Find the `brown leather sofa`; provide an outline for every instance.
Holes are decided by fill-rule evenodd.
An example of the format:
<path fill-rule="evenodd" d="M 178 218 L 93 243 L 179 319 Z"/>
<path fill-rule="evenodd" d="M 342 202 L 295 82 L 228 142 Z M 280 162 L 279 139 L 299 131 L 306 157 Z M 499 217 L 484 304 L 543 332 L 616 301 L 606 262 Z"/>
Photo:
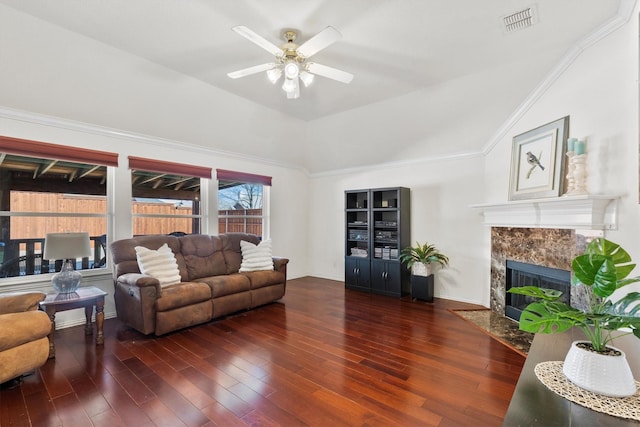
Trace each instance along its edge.
<path fill-rule="evenodd" d="M 114 275 L 115 289 L 114 296 L 118 318 L 127 325 L 143 333 L 160 335 L 183 328 L 202 323 L 239 311 L 249 309 L 275 301 L 284 296 L 286 285 L 286 270 L 289 259 L 273 257 L 274 270 L 239 272 L 242 260 L 241 239 L 257 245 L 261 240 L 256 235 L 241 233 L 229 233 L 216 236 L 195 234 L 178 237 L 169 235 L 152 235 L 136 237 L 113 242 L 110 247 L 115 270 Z M 141 246 L 154 250 L 166 243 L 176 257 L 180 275 L 181 283 L 162 287 L 157 279 L 140 273 L 134 247 Z"/>
<path fill-rule="evenodd" d="M 51 321 L 45 312 L 37 310 L 39 302 L 43 301 L 46 295 L 40 292 L 5 294 L 0 295 L 0 383 L 4 383 L 36 369 L 44 365 L 48 358 L 49 352 L 49 344 L 48 335 L 51 330 Z"/>

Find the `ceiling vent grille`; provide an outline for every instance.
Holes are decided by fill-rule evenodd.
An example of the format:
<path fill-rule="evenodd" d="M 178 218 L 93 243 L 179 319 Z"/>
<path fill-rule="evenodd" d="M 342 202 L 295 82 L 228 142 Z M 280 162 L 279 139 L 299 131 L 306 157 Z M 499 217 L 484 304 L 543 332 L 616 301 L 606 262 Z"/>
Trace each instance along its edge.
<path fill-rule="evenodd" d="M 525 9 L 511 14 L 507 16 L 503 17 L 503 28 L 506 33 L 510 33 L 515 31 L 524 29 L 530 27 L 534 24 L 535 20 L 535 15 L 533 7 L 529 7 Z"/>

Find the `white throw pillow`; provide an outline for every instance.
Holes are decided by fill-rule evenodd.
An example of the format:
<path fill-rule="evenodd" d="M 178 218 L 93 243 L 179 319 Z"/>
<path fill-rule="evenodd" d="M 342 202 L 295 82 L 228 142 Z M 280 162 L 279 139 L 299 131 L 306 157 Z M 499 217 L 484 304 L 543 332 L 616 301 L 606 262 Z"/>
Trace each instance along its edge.
<path fill-rule="evenodd" d="M 141 272 L 144 274 L 158 279 L 162 287 L 178 283 L 182 280 L 181 279 L 176 258 L 171 250 L 166 243 L 156 250 L 152 250 L 145 247 L 139 246 L 135 247 L 137 261 Z"/>
<path fill-rule="evenodd" d="M 241 240 L 240 244 L 242 252 L 242 261 L 239 272 L 244 272 L 266 270 L 273 270 L 272 250 L 271 245 L 271 240 L 266 240 L 261 242 L 257 245 L 247 241 Z"/>

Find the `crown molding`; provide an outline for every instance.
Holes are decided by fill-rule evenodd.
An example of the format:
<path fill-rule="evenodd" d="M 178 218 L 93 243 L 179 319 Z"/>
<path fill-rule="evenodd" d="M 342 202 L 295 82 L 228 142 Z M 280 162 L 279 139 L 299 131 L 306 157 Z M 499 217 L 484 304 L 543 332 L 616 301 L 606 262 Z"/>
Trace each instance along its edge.
<path fill-rule="evenodd" d="M 87 123 L 36 113 L 0 106 L 0 118 L 67 130 L 77 132 L 147 144 L 159 147 L 183 150 L 187 147 L 189 151 L 200 154 L 213 155 L 263 164 L 297 170 L 309 175 L 307 170 L 299 166 L 260 157 L 246 155 L 234 152 L 204 147 L 190 143 L 166 139 Z"/>
<path fill-rule="evenodd" d="M 480 151 L 468 151 L 439 156 L 422 157 L 392 162 L 387 162 L 378 164 L 356 167 L 340 169 L 336 169 L 322 172 L 313 172 L 309 174 L 309 178 L 319 178 L 343 175 L 373 171 L 379 172 L 381 170 L 406 167 L 419 164 L 430 163 L 469 158 L 482 158 L 486 155 Z"/>

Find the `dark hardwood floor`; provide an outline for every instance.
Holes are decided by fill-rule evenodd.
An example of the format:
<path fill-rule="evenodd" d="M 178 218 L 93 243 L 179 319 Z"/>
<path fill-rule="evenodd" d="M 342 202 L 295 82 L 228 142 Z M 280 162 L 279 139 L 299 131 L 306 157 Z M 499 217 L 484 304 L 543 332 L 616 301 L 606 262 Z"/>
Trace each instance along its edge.
<path fill-rule="evenodd" d="M 146 337 L 111 319 L 105 321 L 105 346 L 96 348 L 90 336 L 86 337 L 82 326 L 59 330 L 56 335 L 56 356 L 16 388 L 0 390 L 0 426 L 245 426 L 249 425 L 272 426 L 393 426 L 500 426 L 503 419 L 525 358 L 447 310 L 453 308 L 471 308 L 469 304 L 436 299 L 433 304 L 366 294 L 344 289 L 343 283 L 315 278 L 290 279 L 283 301 L 161 337 Z"/>

